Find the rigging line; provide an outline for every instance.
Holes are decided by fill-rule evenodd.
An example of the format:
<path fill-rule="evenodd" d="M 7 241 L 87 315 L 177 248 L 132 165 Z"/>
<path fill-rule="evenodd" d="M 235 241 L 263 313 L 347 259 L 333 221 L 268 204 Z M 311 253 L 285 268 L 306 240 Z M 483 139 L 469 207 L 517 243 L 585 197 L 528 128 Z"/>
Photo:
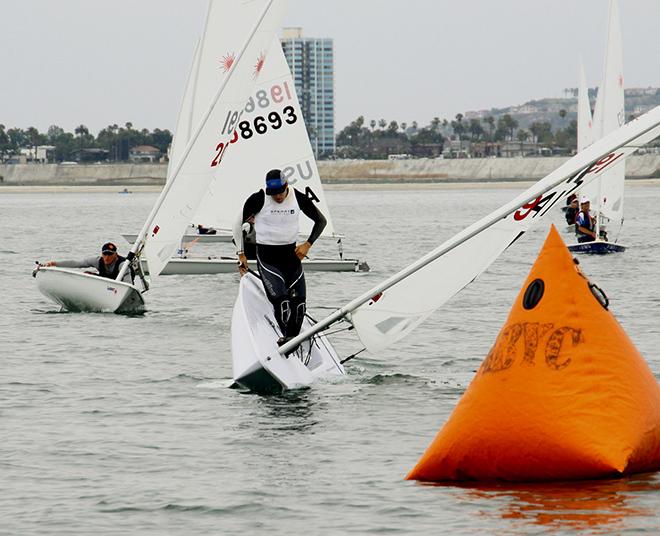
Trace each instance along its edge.
<path fill-rule="evenodd" d="M 351 325 L 351 326 L 335 330 L 336 331 L 323 331 L 319 332 L 324 336 L 332 335 L 345 331 L 349 331 L 354 329 L 354 326 Z M 315 336 L 315 335 L 311 337 L 312 338 L 316 337 Z"/>
<path fill-rule="evenodd" d="M 353 359 L 358 355 L 366 350 L 366 347 L 361 350 L 355 353 L 340 361 L 340 364 L 344 365 L 343 364 Z"/>

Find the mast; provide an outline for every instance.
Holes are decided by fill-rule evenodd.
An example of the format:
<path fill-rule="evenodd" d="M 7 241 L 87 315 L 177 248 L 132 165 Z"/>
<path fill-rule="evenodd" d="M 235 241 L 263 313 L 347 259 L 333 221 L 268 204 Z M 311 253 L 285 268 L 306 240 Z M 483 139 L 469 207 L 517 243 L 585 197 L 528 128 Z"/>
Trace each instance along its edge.
<path fill-rule="evenodd" d="M 602 214 L 601 208 L 602 202 L 602 180 L 598 180 L 598 204 L 596 212 L 595 240 L 597 242 L 600 238 L 600 225 Z"/>
<path fill-rule="evenodd" d="M 229 81 L 230 81 L 236 69 L 232 69 L 223 81 L 197 127 L 188 142 L 180 159 L 152 209 L 127 257 L 128 262 L 125 262 L 120 272 L 117 277 L 118 282 L 122 280 L 128 268 L 134 258 L 140 254 L 142 248 L 147 234 L 158 211 L 164 202 L 187 158 L 197 140 L 213 110 Z M 236 65 L 241 59 L 272 5 L 275 0 L 268 0 L 260 16 L 237 54 L 235 61 Z"/>
<path fill-rule="evenodd" d="M 660 132 L 660 105 L 654 109 L 593 144 L 589 148 L 575 156 L 543 179 L 534 187 L 528 190 L 515 199 L 469 227 L 438 248 L 347 304 L 279 348 L 279 353 L 283 355 L 289 352 L 302 342 L 344 317 L 351 319 L 349 315 L 359 307 L 380 294 L 482 232 L 501 220 L 506 218 L 523 206 L 537 199 L 545 193 L 563 183 L 566 179 L 583 178 L 592 171 L 593 166 L 606 158 L 621 159 L 657 137 Z M 596 169 L 594 177 L 587 177 L 584 182 L 588 183 L 598 177 L 602 169 Z M 622 152 L 616 156 L 613 152 L 623 148 Z"/>

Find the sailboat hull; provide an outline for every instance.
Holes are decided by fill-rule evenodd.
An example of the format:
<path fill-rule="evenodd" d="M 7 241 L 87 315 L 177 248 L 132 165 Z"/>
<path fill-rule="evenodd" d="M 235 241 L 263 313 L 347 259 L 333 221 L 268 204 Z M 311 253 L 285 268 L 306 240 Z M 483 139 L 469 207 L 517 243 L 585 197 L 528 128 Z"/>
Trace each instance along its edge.
<path fill-rule="evenodd" d="M 233 238 L 231 234 L 217 234 L 213 235 L 209 234 L 205 235 L 187 234 L 182 237 L 182 242 L 187 243 L 194 242 L 198 244 L 203 243 L 203 244 L 216 243 L 230 243 Z M 138 234 L 122 234 L 122 237 L 128 242 L 132 244 L 136 241 Z"/>
<path fill-rule="evenodd" d="M 276 341 L 281 335 L 273 314 L 272 306 L 267 299 L 260 280 L 250 273 L 241 278 L 238 297 L 233 311 L 231 332 L 232 350 L 233 378 L 238 385 L 257 393 L 279 393 L 284 391 L 309 387 L 314 381 L 323 376 L 344 374 L 344 370 L 335 351 L 327 339 L 321 335 L 312 341 L 305 341 L 298 350 L 285 357 L 279 354 Z M 313 323 L 307 318 L 302 329 L 308 329 Z"/>
<path fill-rule="evenodd" d="M 133 285 L 63 268 L 51 267 L 41 267 L 35 273 L 38 288 L 42 294 L 67 310 L 73 312 L 106 312 L 124 314 L 134 314 L 143 312 L 145 308 L 144 300 L 140 291 Z"/>
<path fill-rule="evenodd" d="M 570 252 L 574 253 L 589 254 L 596 254 L 603 255 L 601 254 L 619 253 L 625 251 L 626 247 L 620 244 L 612 243 L 604 241 L 595 241 L 591 242 L 571 244 L 567 246 Z"/>

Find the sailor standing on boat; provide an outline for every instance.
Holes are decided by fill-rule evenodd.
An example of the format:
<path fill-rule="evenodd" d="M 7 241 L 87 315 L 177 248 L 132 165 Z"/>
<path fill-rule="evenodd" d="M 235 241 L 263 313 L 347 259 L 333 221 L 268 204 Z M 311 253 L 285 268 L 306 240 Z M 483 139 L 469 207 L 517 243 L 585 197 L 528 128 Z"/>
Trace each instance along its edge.
<path fill-rule="evenodd" d="M 97 270 L 100 277 L 114 280 L 118 276 L 123 264 L 127 260 L 123 257 L 118 255 L 116 244 L 108 242 L 103 245 L 101 249 L 101 256 L 88 257 L 82 260 L 49 261 L 44 265 L 48 267 L 79 268 L 93 268 Z M 134 272 L 131 266 L 124 276 L 123 281 L 132 284 L 134 279 Z"/>
<path fill-rule="evenodd" d="M 289 185 L 279 169 L 273 169 L 266 174 L 266 188 L 251 195 L 247 200 L 233 228 L 234 240 L 238 248 L 239 272 L 243 275 L 249 270 L 244 249 L 243 225 L 253 218 L 256 235 L 256 248 L 259 271 L 267 297 L 274 307 L 275 317 L 283 335 L 278 342 L 280 345 L 300 333 L 306 310 L 306 288 L 301 260 L 305 258 L 316 239 L 320 236 L 328 221 L 307 196 Z M 299 216 L 301 212 L 314 221 L 314 225 L 310 235 L 306 242 L 296 246 L 296 240 L 299 233 Z"/>

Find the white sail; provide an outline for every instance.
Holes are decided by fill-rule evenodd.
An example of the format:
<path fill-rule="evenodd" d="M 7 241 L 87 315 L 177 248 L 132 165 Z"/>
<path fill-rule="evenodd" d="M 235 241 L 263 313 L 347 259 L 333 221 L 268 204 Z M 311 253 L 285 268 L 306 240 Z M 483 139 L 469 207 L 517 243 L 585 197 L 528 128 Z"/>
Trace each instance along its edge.
<path fill-rule="evenodd" d="M 195 91 L 197 72 L 198 72 L 201 41 L 196 45 L 191 68 L 182 100 L 176 126 L 169 153 L 168 180 L 171 174 L 180 160 L 194 128 L 192 113 L 192 108 Z"/>
<path fill-rule="evenodd" d="M 224 172 L 214 180 L 191 223 L 222 229 L 231 229 L 239 211 L 249 195 L 264 187 L 266 172 L 271 169 L 281 169 L 290 184 L 309 196 L 317 205 L 328 221 L 322 236 L 330 236 L 335 234 L 325 195 L 291 74 L 279 40 L 275 35 L 268 54 L 268 59 L 260 76 L 259 81 L 247 103 L 244 114 L 237 130 L 237 141 L 223 161 Z M 313 221 L 303 217 L 300 221 L 300 229 L 303 234 L 311 232 Z"/>
<path fill-rule="evenodd" d="M 614 131 L 625 123 L 623 65 L 622 44 L 617 0 L 611 0 L 609 12 L 607 44 L 602 82 L 599 88 L 593 121 L 594 137 L 598 139 Z M 590 197 L 592 209 L 600 214 L 600 219 L 614 227 L 621 224 L 623 217 L 623 206 L 625 175 L 625 162 L 609 171 L 582 193 Z"/>
<path fill-rule="evenodd" d="M 600 136 L 604 136 L 617 129 L 625 123 L 624 90 L 622 43 L 619 19 L 618 0 L 611 0 L 609 17 L 607 51 L 602 87 L 603 95 L 598 97 L 602 104 L 595 116 L 595 126 Z M 625 163 L 609 171 L 601 178 L 600 213 L 609 221 L 611 233 L 622 221 L 623 214 L 625 175 Z"/>
<path fill-rule="evenodd" d="M 558 202 L 620 162 L 637 149 L 660 135 L 660 105 L 632 122 L 588 147 L 509 203 L 467 228 L 419 260 L 332 314 L 281 347 L 280 352 L 285 353 L 294 348 L 298 343 L 344 317 L 351 321 L 365 347 L 371 351 L 377 351 L 403 338 L 432 313 L 478 276 L 504 251 L 545 215 Z"/>
<path fill-rule="evenodd" d="M 283 15 L 283 3 L 279 0 L 211 0 L 206 32 L 199 49 L 199 64 L 195 91 L 200 92 L 203 85 L 209 97 L 203 109 L 196 99 L 192 108 L 192 123 L 197 124 L 178 160 L 173 162 L 174 168 L 133 249 L 138 250 L 142 239 L 147 238 L 142 253 L 147 261 L 151 277 L 158 275 L 169 261 L 215 175 L 222 172 L 224 155 L 230 148 L 235 127 L 240 121 L 246 101 L 265 62 L 265 56 L 273 35 Z M 222 40 L 215 40 L 218 33 L 226 37 Z"/>
<path fill-rule="evenodd" d="M 577 123 L 578 133 L 577 148 L 578 152 L 583 150 L 593 143 L 593 121 L 585 74 L 583 66 L 581 62 L 580 67 L 580 80 L 578 90 L 578 119 Z"/>

